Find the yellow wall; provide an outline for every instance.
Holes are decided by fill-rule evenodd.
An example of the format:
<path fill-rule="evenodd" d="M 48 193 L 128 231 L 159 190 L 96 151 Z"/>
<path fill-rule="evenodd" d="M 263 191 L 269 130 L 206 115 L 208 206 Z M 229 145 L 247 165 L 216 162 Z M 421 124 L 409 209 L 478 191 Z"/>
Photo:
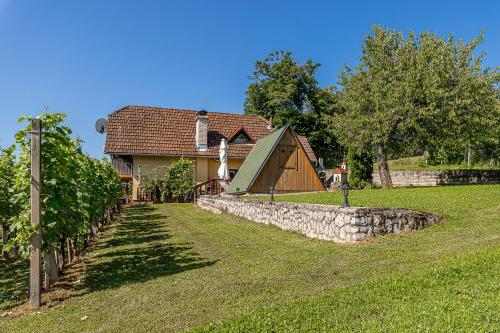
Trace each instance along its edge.
<path fill-rule="evenodd" d="M 159 175 L 164 175 L 167 167 L 179 158 L 173 157 L 147 156 L 133 156 L 133 166 L 132 197 L 137 200 L 137 194 L 138 186 L 140 185 L 141 177 L 148 173 L 151 174 L 156 172 Z"/>
<path fill-rule="evenodd" d="M 217 179 L 218 177 L 218 171 L 220 164 L 220 160 L 218 159 L 213 159 L 213 158 L 208 160 L 208 174 L 210 179 Z M 228 159 L 228 168 L 231 169 L 239 169 L 241 166 L 244 160 L 242 159 Z"/>
<path fill-rule="evenodd" d="M 181 158 L 179 157 L 145 156 L 133 156 L 132 198 L 137 199 L 137 191 L 142 177 L 146 174 L 156 174 L 160 176 L 164 175 L 167 167 L 174 162 Z M 195 158 L 184 158 L 193 161 L 194 165 L 195 180 L 198 183 L 204 182 L 210 179 L 214 179 L 218 178 L 217 173 L 220 163 L 218 159 L 210 158 L 199 157 Z M 244 160 L 240 159 L 229 159 L 228 164 L 230 169 L 239 169 Z"/>
<path fill-rule="evenodd" d="M 196 182 L 199 183 L 207 181 L 209 178 L 209 174 L 208 159 L 206 158 L 196 158 L 195 175 Z"/>

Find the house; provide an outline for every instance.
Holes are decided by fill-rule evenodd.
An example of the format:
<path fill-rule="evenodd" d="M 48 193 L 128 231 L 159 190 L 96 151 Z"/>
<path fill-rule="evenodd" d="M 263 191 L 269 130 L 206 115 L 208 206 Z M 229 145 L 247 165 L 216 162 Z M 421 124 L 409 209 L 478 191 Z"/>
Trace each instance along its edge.
<path fill-rule="evenodd" d="M 105 153 L 110 155 L 114 166 L 118 169 L 122 180 L 132 182 L 132 198 L 137 199 L 140 192 L 141 180 L 145 179 L 152 174 L 164 174 L 166 168 L 173 162 L 181 158 L 190 159 L 193 163 L 196 183 L 202 183 L 208 180 L 217 178 L 217 172 L 219 165 L 219 145 L 223 137 L 228 141 L 228 164 L 231 176 L 234 177 L 257 141 L 275 131 L 269 121 L 260 116 L 223 113 L 142 106 L 126 106 L 108 115 L 108 125 L 106 136 Z M 297 136 L 309 160 L 315 164 L 317 159 L 306 138 L 302 136 Z"/>
<path fill-rule="evenodd" d="M 227 192 L 230 194 L 255 193 L 284 193 L 291 192 L 324 191 L 325 188 L 319 176 L 313 166 L 302 143 L 291 127 L 287 125 L 260 139 L 252 149 L 250 153 L 241 166 L 235 177 L 231 183 Z"/>

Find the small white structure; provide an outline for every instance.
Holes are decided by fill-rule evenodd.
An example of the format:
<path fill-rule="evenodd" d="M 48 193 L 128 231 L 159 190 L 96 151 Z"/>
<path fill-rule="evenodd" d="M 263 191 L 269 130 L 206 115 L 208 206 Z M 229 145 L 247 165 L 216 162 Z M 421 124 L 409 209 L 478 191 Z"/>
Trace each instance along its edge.
<path fill-rule="evenodd" d="M 344 179 L 348 180 L 347 179 L 349 171 L 347 169 L 347 163 L 345 158 L 344 158 L 341 165 L 341 168 L 336 168 L 333 172 L 333 183 L 342 183 Z"/>

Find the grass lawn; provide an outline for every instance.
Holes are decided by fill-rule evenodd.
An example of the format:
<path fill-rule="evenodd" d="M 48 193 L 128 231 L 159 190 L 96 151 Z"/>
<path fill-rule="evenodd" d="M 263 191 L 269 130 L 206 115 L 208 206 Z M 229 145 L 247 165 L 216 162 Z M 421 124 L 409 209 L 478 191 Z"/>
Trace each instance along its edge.
<path fill-rule="evenodd" d="M 340 245 L 325 241 L 311 240 L 298 234 L 228 216 L 213 215 L 188 204 L 176 204 L 129 208 L 97 241 L 58 288 L 65 288 L 70 291 L 62 302 L 53 301 L 53 305 L 38 314 L 0 318 L 0 332 L 162 332 L 191 330 L 202 331 L 267 332 L 298 331 L 437 331 L 498 331 L 499 327 L 500 186 L 449 187 L 351 191 L 351 205 L 396 206 L 435 212 L 445 216 L 449 222 L 419 231 L 397 236 L 387 236 L 354 246 Z M 12 281 L 24 282 L 26 276 L 23 269 L 13 270 L 15 262 L 0 262 L 1 310 L 10 309 L 16 301 L 9 299 L 19 286 L 12 288 Z M 275 196 L 279 200 L 340 204 L 341 200 L 338 192 L 302 195 Z"/>

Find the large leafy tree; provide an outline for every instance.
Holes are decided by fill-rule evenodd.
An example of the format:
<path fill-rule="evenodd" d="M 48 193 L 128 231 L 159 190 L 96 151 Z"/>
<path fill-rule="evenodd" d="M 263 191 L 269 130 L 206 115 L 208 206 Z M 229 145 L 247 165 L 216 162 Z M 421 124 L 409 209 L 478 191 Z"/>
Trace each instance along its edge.
<path fill-rule="evenodd" d="M 345 112 L 334 118 L 333 126 L 344 144 L 355 150 L 361 151 L 367 147 L 372 147 L 376 152 L 382 184 L 383 188 L 390 188 L 392 184 L 387 162 L 388 153 L 406 150 L 410 147 L 428 151 L 435 151 L 442 146 L 451 142 L 464 145 L 478 143 L 498 129 L 499 109 L 495 86 L 498 81 L 498 72 L 482 69 L 483 55 L 475 56 L 473 52 L 482 39 L 482 34 L 467 44 L 452 37 L 445 38 L 426 32 L 417 35 L 411 32 L 405 37 L 403 33 L 375 26 L 372 33 L 366 36 L 363 43 L 360 64 L 354 67 L 347 67 L 339 74 L 341 89 L 339 104 Z"/>
<path fill-rule="evenodd" d="M 250 77 L 252 81 L 247 89 L 244 110 L 246 114 L 257 114 L 267 119 L 272 118 L 274 125 L 279 127 L 288 124 L 292 125 L 297 133 L 307 136 L 313 148 L 317 155 L 324 158 L 326 166 L 333 166 L 341 159 L 342 151 L 334 136 L 329 131 L 325 115 L 333 115 L 336 109 L 335 96 L 332 88 L 321 89 L 315 77 L 319 64 L 309 60 L 302 64 L 295 60 L 290 52 L 279 51 L 269 55 L 264 61 L 256 61 L 254 72 Z"/>

